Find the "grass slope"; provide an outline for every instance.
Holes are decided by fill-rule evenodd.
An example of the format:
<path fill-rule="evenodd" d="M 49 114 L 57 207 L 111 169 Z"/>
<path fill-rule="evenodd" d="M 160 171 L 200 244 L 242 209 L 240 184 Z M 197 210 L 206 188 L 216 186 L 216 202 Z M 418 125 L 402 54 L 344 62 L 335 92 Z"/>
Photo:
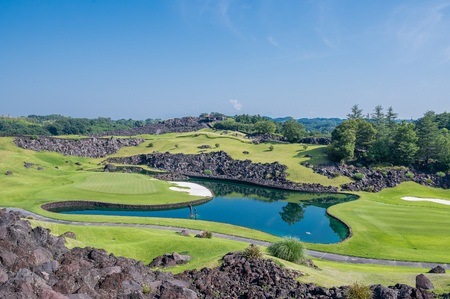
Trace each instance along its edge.
<path fill-rule="evenodd" d="M 392 189 L 385 189 L 378 193 L 359 193 L 361 199 L 356 201 L 334 206 L 329 209 L 330 213 L 345 221 L 353 230 L 353 237 L 339 244 L 329 245 L 308 244 L 309 248 L 345 254 L 386 259 L 418 261 L 450 263 L 450 256 L 448 252 L 450 241 L 450 206 L 427 202 L 408 202 L 400 199 L 404 196 L 417 196 L 450 199 L 450 191 L 422 186 L 412 182 L 408 182 Z"/>

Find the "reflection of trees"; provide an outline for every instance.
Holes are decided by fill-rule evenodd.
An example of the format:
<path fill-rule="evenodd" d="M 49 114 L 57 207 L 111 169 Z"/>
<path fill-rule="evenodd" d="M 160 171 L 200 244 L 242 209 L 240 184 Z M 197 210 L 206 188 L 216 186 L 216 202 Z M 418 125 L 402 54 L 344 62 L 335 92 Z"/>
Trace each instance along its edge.
<path fill-rule="evenodd" d="M 343 240 L 349 236 L 349 231 L 346 225 L 339 220 L 327 214 L 325 215 L 330 221 L 330 228 L 339 236 L 340 240 Z"/>
<path fill-rule="evenodd" d="M 289 226 L 301 221 L 303 219 L 304 215 L 304 210 L 300 204 L 294 203 L 288 203 L 286 206 L 282 207 L 282 212 L 279 213 L 283 221 L 287 223 Z"/>

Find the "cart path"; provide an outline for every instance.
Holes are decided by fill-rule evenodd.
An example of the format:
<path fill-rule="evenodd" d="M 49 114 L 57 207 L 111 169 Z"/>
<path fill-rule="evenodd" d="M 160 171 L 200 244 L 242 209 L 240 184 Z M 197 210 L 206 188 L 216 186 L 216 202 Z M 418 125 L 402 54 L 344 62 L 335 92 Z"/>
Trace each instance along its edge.
<path fill-rule="evenodd" d="M 359 264 L 367 264 L 393 266 L 400 266 L 420 268 L 432 268 L 439 265 L 448 270 L 450 270 L 450 264 L 422 262 L 415 262 L 391 260 L 377 259 L 358 257 L 336 254 L 306 249 L 306 252 L 309 256 L 320 259 L 330 261 Z M 167 230 L 179 232 L 180 230 L 185 229 L 181 227 L 163 226 L 147 224 L 116 223 L 108 222 L 83 222 L 62 220 L 49 218 L 18 208 L 5 208 L 9 211 L 17 211 L 21 213 L 25 216 L 31 216 L 36 220 L 60 224 L 84 226 L 98 226 L 121 227 L 143 228 Z M 251 243 L 262 246 L 268 246 L 272 244 L 270 242 L 262 241 L 253 239 L 218 233 L 213 233 L 214 237 L 248 243 Z M 197 234 L 201 232 L 200 230 L 188 229 L 191 232 Z"/>

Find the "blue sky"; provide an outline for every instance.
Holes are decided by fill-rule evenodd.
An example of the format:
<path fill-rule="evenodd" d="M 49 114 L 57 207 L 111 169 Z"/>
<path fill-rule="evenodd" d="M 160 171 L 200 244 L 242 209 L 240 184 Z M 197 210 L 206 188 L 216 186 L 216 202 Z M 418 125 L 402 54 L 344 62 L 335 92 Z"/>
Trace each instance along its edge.
<path fill-rule="evenodd" d="M 379 104 L 386 108 L 392 106 L 401 118 L 419 118 L 427 109 L 439 112 L 450 111 L 450 0 L 434 1 L 335 1 L 295 1 L 169 0 L 165 1 L 63 0 L 44 1 L 0 0 L 0 114 L 18 116 L 32 114 L 61 114 L 75 117 L 150 118 L 169 118 L 215 111 L 231 115 L 244 113 L 266 115 L 274 117 L 345 117 L 353 104 L 358 104 L 368 114 Z"/>

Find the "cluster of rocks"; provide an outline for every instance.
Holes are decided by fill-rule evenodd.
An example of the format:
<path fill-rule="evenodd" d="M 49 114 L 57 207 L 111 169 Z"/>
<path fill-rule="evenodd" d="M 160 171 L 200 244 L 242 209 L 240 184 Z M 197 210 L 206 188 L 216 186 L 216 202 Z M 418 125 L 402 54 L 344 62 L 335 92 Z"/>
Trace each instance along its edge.
<path fill-rule="evenodd" d="M 316 173 L 332 178 L 342 175 L 352 178 L 358 174 L 362 174 L 362 178 L 354 182 L 341 185 L 342 190 L 349 191 L 360 191 L 377 192 L 385 188 L 391 188 L 396 186 L 403 182 L 409 181 L 413 181 L 418 183 L 424 185 L 448 189 L 450 186 L 450 176 L 448 175 L 441 177 L 433 174 L 429 174 L 417 171 L 413 169 L 399 168 L 381 169 L 374 169 L 362 167 L 358 167 L 351 165 L 343 165 L 336 163 L 330 163 L 325 165 L 314 166 L 313 168 Z"/>
<path fill-rule="evenodd" d="M 337 187 L 325 186 L 318 184 L 300 184 L 292 182 L 287 179 L 286 166 L 277 162 L 269 163 L 252 163 L 251 160 L 233 160 L 226 152 L 220 151 L 219 152 L 205 153 L 188 155 L 184 154 L 159 153 L 145 154 L 126 157 L 115 157 L 107 159 L 108 163 L 113 163 L 135 165 L 148 165 L 149 167 L 194 177 L 198 177 L 220 179 L 235 181 L 240 181 L 270 187 L 290 190 L 314 192 L 337 192 Z"/>
<path fill-rule="evenodd" d="M 24 166 L 26 169 L 33 168 L 34 168 L 38 170 L 42 170 L 44 169 L 40 164 L 36 164 L 24 161 Z"/>
<path fill-rule="evenodd" d="M 300 143 L 310 144 L 319 145 L 327 145 L 331 144 L 331 140 L 332 141 L 330 137 L 307 137 L 300 140 Z"/>
<path fill-rule="evenodd" d="M 249 258 L 239 253 L 230 253 L 224 256 L 222 265 L 217 268 L 186 271 L 177 275 L 153 270 L 142 262 L 127 258 L 114 256 L 101 249 L 89 248 L 76 248 L 69 250 L 64 246 L 65 236 L 75 238 L 74 234 L 69 233 L 57 237 L 51 235 L 49 230 L 41 227 L 32 228 L 28 221 L 22 219 L 18 212 L 7 212 L 3 208 L 0 212 L 0 298 L 48 298 L 59 299 L 120 298 L 157 298 L 162 299 L 177 298 L 181 299 L 214 298 L 344 298 L 349 287 L 325 288 L 309 284 L 300 283 L 296 279 L 301 273 L 282 268 L 271 260 Z M 424 289 L 432 287 L 425 276 L 421 275 L 417 279 L 417 288 L 399 284 L 389 288 L 378 285 L 371 287 L 375 299 L 388 298 L 407 299 L 420 299 L 435 298 L 433 294 Z M 156 263 L 164 257 L 154 259 L 156 266 L 176 265 L 190 258 L 174 253 L 166 256 L 166 263 Z M 448 294 L 440 297 L 448 299 Z"/>
<path fill-rule="evenodd" d="M 69 298 L 73 299 L 106 298 L 197 298 L 196 292 L 187 288 L 189 282 L 176 280 L 171 273 L 154 272 L 140 261 L 121 257 L 117 257 L 102 250 L 91 248 L 75 248 L 69 251 L 64 244 L 65 240 L 64 236 L 57 237 L 50 235 L 49 230 L 41 227 L 32 228 L 27 220 L 20 220 L 20 214 L 0 209 L 0 298 L 51 298 L 56 299 Z"/>
<path fill-rule="evenodd" d="M 154 135 L 175 132 L 174 133 L 188 132 L 192 132 L 209 127 L 211 120 L 207 118 L 191 117 L 185 117 L 181 118 L 170 119 L 153 124 L 146 125 L 141 127 L 124 130 L 119 130 L 112 132 L 107 132 L 96 135 L 97 136 L 107 136 L 111 135 L 128 136 L 133 136 L 143 134 L 152 134 Z"/>
<path fill-rule="evenodd" d="M 164 268 L 171 267 L 187 263 L 192 257 L 188 255 L 183 255 L 176 253 L 178 252 L 174 252 L 170 254 L 167 253 L 161 256 L 159 256 L 155 258 L 150 262 L 148 266 L 151 268 L 163 267 Z"/>
<path fill-rule="evenodd" d="M 96 158 L 116 153 L 123 147 L 130 146 L 136 146 L 145 141 L 144 139 L 134 138 L 93 138 L 71 139 L 66 139 L 47 137 L 42 137 L 35 139 L 24 136 L 22 137 L 17 137 L 14 142 L 18 146 L 22 148 L 37 151 L 44 151 L 42 150 L 57 152 L 67 156 L 72 156 Z"/>
<path fill-rule="evenodd" d="M 5 175 L 8 176 L 13 174 L 14 173 L 10 170 L 9 170 L 5 172 Z"/>

